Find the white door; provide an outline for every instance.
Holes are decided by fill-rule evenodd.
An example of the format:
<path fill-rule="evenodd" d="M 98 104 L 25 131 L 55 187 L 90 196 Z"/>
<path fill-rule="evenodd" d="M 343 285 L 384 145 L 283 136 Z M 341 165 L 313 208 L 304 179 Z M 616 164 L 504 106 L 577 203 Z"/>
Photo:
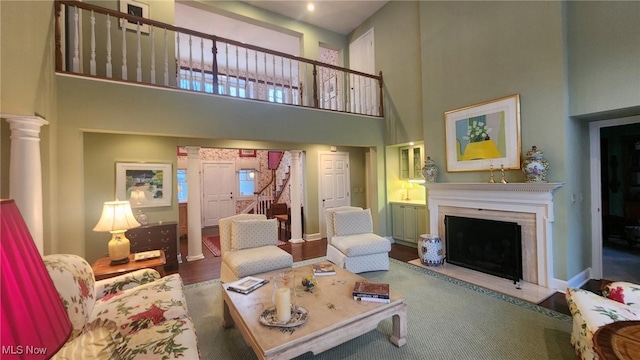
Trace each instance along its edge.
<path fill-rule="evenodd" d="M 350 205 L 350 186 L 349 157 L 349 153 L 342 153 L 333 152 L 329 153 L 319 153 L 319 172 L 320 176 L 319 183 L 319 215 L 319 220 L 321 237 L 326 237 L 326 226 L 324 214 L 324 210 L 327 208 Z"/>
<path fill-rule="evenodd" d="M 235 162 L 221 161 L 210 162 L 202 161 L 202 188 L 203 198 L 202 207 L 203 221 L 202 226 L 217 226 L 219 219 L 234 215 L 236 206 L 235 199 L 236 180 L 235 173 Z"/>
<path fill-rule="evenodd" d="M 351 93 L 350 106 L 352 112 L 363 113 L 376 116 L 378 112 L 376 104 L 377 92 L 377 84 L 375 80 L 358 76 L 350 75 L 349 80 Z M 349 59 L 350 69 L 369 74 L 375 74 L 375 59 L 374 30 L 372 28 L 349 45 Z"/>

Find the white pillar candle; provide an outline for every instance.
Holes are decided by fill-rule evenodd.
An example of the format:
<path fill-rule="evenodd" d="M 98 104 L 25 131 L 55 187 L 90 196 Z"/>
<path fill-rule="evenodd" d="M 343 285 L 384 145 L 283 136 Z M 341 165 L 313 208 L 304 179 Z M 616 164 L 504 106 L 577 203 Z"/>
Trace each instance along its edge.
<path fill-rule="evenodd" d="M 287 322 L 290 320 L 291 316 L 290 290 L 288 287 L 278 288 L 276 295 L 276 317 L 279 322 Z"/>

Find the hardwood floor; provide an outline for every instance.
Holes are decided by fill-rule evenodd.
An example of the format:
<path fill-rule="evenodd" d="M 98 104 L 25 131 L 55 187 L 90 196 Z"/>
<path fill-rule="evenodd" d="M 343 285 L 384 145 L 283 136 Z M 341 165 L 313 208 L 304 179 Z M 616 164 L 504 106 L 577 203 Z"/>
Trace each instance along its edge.
<path fill-rule="evenodd" d="M 184 284 L 186 285 L 219 278 L 221 262 L 220 257 L 215 257 L 207 248 L 203 246 L 203 254 L 205 258 L 201 260 L 190 262 L 186 261 L 186 256 L 188 253 L 188 245 L 186 240 L 181 240 L 180 245 L 182 257 L 182 262 L 179 267 L 179 273 L 182 277 Z M 326 239 L 312 241 L 296 244 L 288 243 L 280 247 L 293 255 L 294 262 L 301 261 L 326 256 Z M 563 293 L 558 292 L 540 303 L 539 305 L 565 314 L 570 315 L 568 307 Z M 392 248 L 389 256 L 394 259 L 405 262 L 416 259 L 417 257 L 417 252 L 415 248 L 397 244 L 392 244 Z M 595 280 L 590 280 L 583 288 L 597 293 L 601 293 L 602 284 L 607 281 Z M 208 228 L 203 230 L 203 237 L 213 235 L 217 235 L 217 228 Z"/>

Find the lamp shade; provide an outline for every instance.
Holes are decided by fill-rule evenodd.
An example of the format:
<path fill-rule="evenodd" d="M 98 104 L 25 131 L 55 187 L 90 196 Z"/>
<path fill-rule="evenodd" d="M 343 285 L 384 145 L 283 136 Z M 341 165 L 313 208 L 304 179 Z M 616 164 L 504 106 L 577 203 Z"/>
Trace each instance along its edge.
<path fill-rule="evenodd" d="M 0 200 L 0 262 L 1 320 L 0 339 L 2 351 L 2 359 L 47 359 L 54 355 L 68 339 L 71 333 L 72 326 L 66 311 L 18 208 L 13 200 Z"/>
<path fill-rule="evenodd" d="M 104 202 L 102 214 L 93 230 L 98 232 L 105 231 L 103 232 L 121 231 L 140 226 L 140 224 L 134 217 L 129 201 L 117 201 Z"/>

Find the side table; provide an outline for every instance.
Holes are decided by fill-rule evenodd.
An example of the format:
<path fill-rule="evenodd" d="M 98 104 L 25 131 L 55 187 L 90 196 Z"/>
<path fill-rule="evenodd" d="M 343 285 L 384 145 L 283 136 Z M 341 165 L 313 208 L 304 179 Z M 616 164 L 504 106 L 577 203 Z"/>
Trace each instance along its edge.
<path fill-rule="evenodd" d="M 601 359 L 625 360 L 638 359 L 638 354 L 640 354 L 640 321 L 617 321 L 600 327 L 594 334 L 593 341 L 595 349 Z"/>
<path fill-rule="evenodd" d="M 107 257 L 98 259 L 93 263 L 92 267 L 94 274 L 96 280 L 101 280 L 113 277 L 141 269 L 146 268 L 152 268 L 159 272 L 163 278 L 166 274 L 164 268 L 166 260 L 164 251 L 160 250 L 160 257 L 139 261 L 135 261 L 134 258 L 135 254 L 133 252 L 129 256 L 129 262 L 125 264 L 110 266 L 110 259 Z"/>

